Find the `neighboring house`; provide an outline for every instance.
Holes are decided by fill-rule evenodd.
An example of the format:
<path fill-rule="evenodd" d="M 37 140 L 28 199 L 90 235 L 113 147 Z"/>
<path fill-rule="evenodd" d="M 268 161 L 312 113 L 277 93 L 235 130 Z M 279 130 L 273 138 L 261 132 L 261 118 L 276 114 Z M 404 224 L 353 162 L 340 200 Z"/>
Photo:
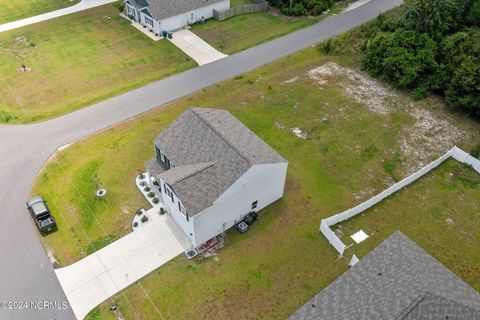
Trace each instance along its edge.
<path fill-rule="evenodd" d="M 230 9 L 230 0 L 124 0 L 125 6 L 125 12 L 127 16 L 144 26 L 154 33 L 159 35 L 163 31 L 173 31 L 202 20 L 213 17 L 213 10 L 222 11 Z"/>
<path fill-rule="evenodd" d="M 480 320 L 480 294 L 400 232 L 397 231 L 381 244 L 291 316 L 289 320 L 304 320 L 308 319 L 325 320 L 438 320 L 442 319 L 457 320 Z"/>
<path fill-rule="evenodd" d="M 192 108 L 183 113 L 180 117 L 163 131 L 154 141 L 156 156 L 146 164 L 147 170 L 159 186 L 164 204 L 168 211 L 196 247 L 234 226 L 243 219 L 245 215 L 253 211 L 257 212 L 283 196 L 288 163 L 285 159 L 228 112 L 224 110 L 203 108 Z"/>

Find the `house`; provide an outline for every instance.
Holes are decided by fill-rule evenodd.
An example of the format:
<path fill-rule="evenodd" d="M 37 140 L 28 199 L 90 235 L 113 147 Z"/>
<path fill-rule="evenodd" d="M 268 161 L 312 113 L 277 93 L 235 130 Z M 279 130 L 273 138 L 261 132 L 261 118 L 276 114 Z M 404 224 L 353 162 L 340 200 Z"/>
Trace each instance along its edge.
<path fill-rule="evenodd" d="M 164 31 L 169 32 L 183 28 L 198 21 L 204 20 L 213 17 L 213 10 L 222 11 L 230 9 L 230 0 L 124 0 L 125 6 L 125 14 L 133 20 L 139 23 L 147 28 L 155 34 L 160 34 Z"/>
<path fill-rule="evenodd" d="M 253 211 L 258 212 L 283 196 L 288 163 L 285 159 L 257 136 L 227 111 L 218 109 L 192 108 L 185 112 L 159 135 L 154 141 L 156 156 L 146 163 L 147 171 L 155 181 L 153 185 L 158 185 L 166 209 L 189 238 L 195 248 L 240 222 L 247 214 Z"/>
<path fill-rule="evenodd" d="M 438 320 L 442 319 L 459 320 L 480 320 L 480 294 L 400 232 L 397 231 L 351 268 L 292 315 L 289 320 L 305 320 L 309 319 L 322 320 L 370 320 L 374 319 L 391 320 Z"/>

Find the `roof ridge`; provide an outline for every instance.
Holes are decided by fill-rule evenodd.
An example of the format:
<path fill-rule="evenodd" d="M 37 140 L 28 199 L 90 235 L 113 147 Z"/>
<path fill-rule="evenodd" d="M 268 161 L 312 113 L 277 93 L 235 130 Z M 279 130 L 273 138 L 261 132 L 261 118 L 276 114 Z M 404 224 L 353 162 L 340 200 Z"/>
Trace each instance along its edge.
<path fill-rule="evenodd" d="M 236 152 L 251 166 L 254 164 L 239 150 L 233 145 L 233 143 L 222 134 L 207 120 L 195 111 L 195 109 L 200 109 L 198 108 L 190 108 L 191 111 L 203 122 L 219 136 L 223 140 Z M 207 108 L 204 108 L 202 109 L 216 110 L 218 109 Z M 228 112 L 224 110 L 220 111 L 226 112 Z M 246 128 L 249 130 L 251 129 Z"/>
<path fill-rule="evenodd" d="M 179 166 L 173 168 L 179 168 L 187 166 L 199 165 L 203 164 L 206 166 L 199 168 L 201 169 L 196 170 L 192 173 L 175 182 L 176 183 L 178 183 L 187 179 L 209 168 L 215 164 L 216 164 L 217 161 L 215 160 L 211 160 L 213 161 L 205 162 L 201 162 L 193 164 Z"/>

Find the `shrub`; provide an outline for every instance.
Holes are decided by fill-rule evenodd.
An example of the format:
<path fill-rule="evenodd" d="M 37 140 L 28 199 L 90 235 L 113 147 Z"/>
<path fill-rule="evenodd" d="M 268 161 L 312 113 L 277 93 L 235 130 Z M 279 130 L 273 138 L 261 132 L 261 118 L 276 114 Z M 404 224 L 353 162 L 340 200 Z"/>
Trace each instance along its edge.
<path fill-rule="evenodd" d="M 152 201 L 154 204 L 158 204 L 159 203 L 159 199 L 156 197 L 155 196 L 152 200 Z"/>
<path fill-rule="evenodd" d="M 137 227 L 138 226 L 138 222 L 134 222 L 133 225 L 133 227 Z"/>
<path fill-rule="evenodd" d="M 470 152 L 470 155 L 478 159 L 480 159 L 480 144 L 478 144 L 472 148 Z"/>
<path fill-rule="evenodd" d="M 333 0 L 297 0 L 293 1 L 287 0 L 272 0 L 268 3 L 273 6 L 278 7 L 283 14 L 291 16 L 319 15 L 328 10 L 333 4 Z"/>
<path fill-rule="evenodd" d="M 432 79 L 437 75 L 438 65 L 436 61 L 437 49 L 437 45 L 428 35 L 410 31 L 399 30 L 392 33 L 383 33 L 374 38 L 367 47 L 365 56 L 363 62 L 364 67 L 371 75 L 379 77 L 389 82 L 396 88 L 406 88 L 415 89 L 414 95 L 418 98 L 422 97 L 428 90 L 435 87 L 435 81 Z"/>
<path fill-rule="evenodd" d="M 324 42 L 320 45 L 320 49 L 323 53 L 328 54 L 334 49 L 334 45 L 331 39 L 329 39 L 325 42 Z"/>
<path fill-rule="evenodd" d="M 155 197 L 155 192 L 152 191 L 148 193 L 147 196 L 147 197 L 151 198 Z"/>
<path fill-rule="evenodd" d="M 119 1 L 115 3 L 114 6 L 115 7 L 120 11 L 118 12 L 124 12 L 125 6 L 124 2 L 123 1 Z"/>
<path fill-rule="evenodd" d="M 144 223 L 148 221 L 148 216 L 144 215 L 141 219 L 141 222 Z"/>
<path fill-rule="evenodd" d="M 151 188 L 147 186 L 147 188 L 146 186 L 143 190 L 146 192 L 152 191 L 151 190 Z"/>
<path fill-rule="evenodd" d="M 139 209 L 136 211 L 136 215 L 140 216 L 143 212 L 142 209 Z"/>
<path fill-rule="evenodd" d="M 143 187 L 146 186 L 146 182 L 144 181 L 142 181 L 138 184 Z"/>
<path fill-rule="evenodd" d="M 161 215 L 165 214 L 166 211 L 165 210 L 162 206 L 160 209 L 160 213 Z"/>

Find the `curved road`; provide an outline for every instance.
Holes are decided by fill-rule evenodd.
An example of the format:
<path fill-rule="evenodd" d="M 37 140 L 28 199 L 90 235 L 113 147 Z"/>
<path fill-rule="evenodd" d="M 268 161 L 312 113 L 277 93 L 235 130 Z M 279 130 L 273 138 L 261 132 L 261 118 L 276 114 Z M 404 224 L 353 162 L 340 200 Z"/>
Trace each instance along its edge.
<path fill-rule="evenodd" d="M 0 190 L 1 216 L 0 249 L 2 254 L 0 263 L 0 319 L 42 320 L 47 319 L 74 319 L 74 315 L 69 308 L 63 310 L 52 305 L 29 304 L 22 310 L 6 310 L 3 301 L 37 302 L 42 301 L 62 303 L 66 299 L 38 237 L 36 230 L 25 208 L 25 202 L 31 183 L 42 166 L 57 148 L 150 110 L 156 107 L 258 67 L 305 48 L 371 20 L 380 13 L 400 4 L 402 0 L 371 0 L 367 4 L 321 22 L 310 27 L 217 61 L 167 78 L 64 116 L 44 122 L 28 125 L 0 126 Z"/>

